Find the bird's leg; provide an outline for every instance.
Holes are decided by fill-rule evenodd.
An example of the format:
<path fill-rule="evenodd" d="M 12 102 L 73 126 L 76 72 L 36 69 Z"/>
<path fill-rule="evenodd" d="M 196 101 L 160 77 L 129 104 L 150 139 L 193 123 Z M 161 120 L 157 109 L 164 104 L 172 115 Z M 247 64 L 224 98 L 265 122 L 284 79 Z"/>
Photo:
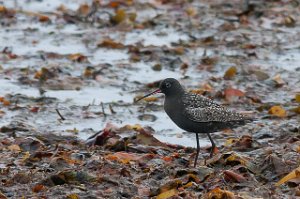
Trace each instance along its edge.
<path fill-rule="evenodd" d="M 198 133 L 196 133 L 197 148 L 197 151 L 196 156 L 194 162 L 194 167 L 196 167 L 197 162 L 199 154 L 200 148 L 199 140 Z"/>
<path fill-rule="evenodd" d="M 211 145 L 210 155 L 210 159 L 213 155 L 213 153 L 216 146 L 214 142 L 209 133 L 206 134 L 208 135 L 210 142 L 211 140 L 212 147 Z"/>

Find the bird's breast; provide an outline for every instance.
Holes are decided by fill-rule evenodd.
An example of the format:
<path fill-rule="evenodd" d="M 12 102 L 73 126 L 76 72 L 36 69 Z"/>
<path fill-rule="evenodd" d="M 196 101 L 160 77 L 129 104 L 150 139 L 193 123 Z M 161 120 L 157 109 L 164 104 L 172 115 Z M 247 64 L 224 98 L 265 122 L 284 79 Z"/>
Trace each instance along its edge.
<path fill-rule="evenodd" d="M 186 130 L 186 126 L 183 124 L 186 124 L 185 120 L 187 119 L 183 112 L 184 112 L 184 108 L 182 103 L 181 103 L 180 99 L 170 99 L 166 98 L 164 104 L 164 109 L 167 114 L 174 123 L 179 127 L 185 130 Z"/>

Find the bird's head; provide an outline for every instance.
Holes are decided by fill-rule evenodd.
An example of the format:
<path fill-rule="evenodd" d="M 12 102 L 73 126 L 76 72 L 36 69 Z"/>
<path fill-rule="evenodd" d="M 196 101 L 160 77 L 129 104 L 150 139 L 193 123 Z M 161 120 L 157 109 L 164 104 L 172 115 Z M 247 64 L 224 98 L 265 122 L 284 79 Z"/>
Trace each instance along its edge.
<path fill-rule="evenodd" d="M 163 93 L 168 96 L 170 95 L 177 94 L 177 93 L 182 91 L 183 89 L 179 82 L 176 79 L 172 78 L 168 78 L 161 81 L 161 82 L 159 86 L 159 89 L 161 93 Z"/>
<path fill-rule="evenodd" d="M 184 91 L 181 85 L 180 84 L 176 79 L 172 78 L 169 78 L 165 79 L 160 82 L 159 89 L 156 90 L 146 95 L 141 98 L 137 99 L 135 102 L 139 101 L 151 95 L 158 93 L 162 93 L 166 95 L 166 96 L 170 96 L 175 95 Z"/>

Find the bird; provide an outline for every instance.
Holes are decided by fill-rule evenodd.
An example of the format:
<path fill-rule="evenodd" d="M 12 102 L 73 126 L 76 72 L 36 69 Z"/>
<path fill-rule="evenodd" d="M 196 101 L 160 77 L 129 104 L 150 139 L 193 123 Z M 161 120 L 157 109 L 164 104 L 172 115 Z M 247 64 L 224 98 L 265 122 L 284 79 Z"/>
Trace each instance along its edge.
<path fill-rule="evenodd" d="M 159 83 L 159 88 L 154 91 L 147 94 L 142 97 L 135 100 L 135 103 L 145 98 L 158 93 L 163 93 L 165 96 L 164 105 L 164 109 L 167 114 L 172 121 L 179 127 L 187 132 L 191 132 L 196 134 L 197 147 L 196 156 L 194 160 L 194 167 L 196 167 L 200 149 L 199 140 L 199 133 L 207 134 L 208 137 L 211 143 L 210 158 L 212 158 L 216 145 L 211 137 L 210 133 L 221 131 L 225 129 L 238 127 L 244 125 L 249 122 L 251 122 L 254 118 L 245 115 L 229 109 L 206 97 L 202 95 L 194 93 L 189 92 L 183 88 L 179 81 L 173 78 L 166 78 Z"/>

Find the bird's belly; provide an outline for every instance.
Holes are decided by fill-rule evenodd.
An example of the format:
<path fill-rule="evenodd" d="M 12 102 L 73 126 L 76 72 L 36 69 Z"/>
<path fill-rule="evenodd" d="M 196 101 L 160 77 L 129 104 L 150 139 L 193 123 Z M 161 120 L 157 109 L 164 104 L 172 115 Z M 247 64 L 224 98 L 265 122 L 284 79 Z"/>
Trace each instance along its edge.
<path fill-rule="evenodd" d="M 172 121 L 179 127 L 184 130 L 188 132 L 201 133 L 210 133 L 220 131 L 230 127 L 228 126 L 222 122 L 196 122 L 192 120 L 191 120 L 184 115 L 183 112 L 180 112 L 180 114 L 175 114 L 171 111 L 167 111 L 166 109 L 166 112 Z"/>
<path fill-rule="evenodd" d="M 228 128 L 226 124 L 222 122 L 196 122 L 188 118 L 184 113 L 184 108 L 181 103 L 180 103 L 175 99 L 171 99 L 167 104 L 165 100 L 164 107 L 165 111 L 172 121 L 179 127 L 184 130 L 188 132 L 201 133 L 210 133 L 223 130 L 224 129 Z"/>
<path fill-rule="evenodd" d="M 171 109 L 172 110 L 165 109 L 165 110 L 167 114 L 174 123 L 179 127 L 184 130 L 188 132 L 200 132 L 201 125 L 198 123 L 193 122 L 195 121 L 190 120 L 184 115 L 182 111 L 175 111 Z M 203 133 L 205 133 L 204 131 Z"/>

